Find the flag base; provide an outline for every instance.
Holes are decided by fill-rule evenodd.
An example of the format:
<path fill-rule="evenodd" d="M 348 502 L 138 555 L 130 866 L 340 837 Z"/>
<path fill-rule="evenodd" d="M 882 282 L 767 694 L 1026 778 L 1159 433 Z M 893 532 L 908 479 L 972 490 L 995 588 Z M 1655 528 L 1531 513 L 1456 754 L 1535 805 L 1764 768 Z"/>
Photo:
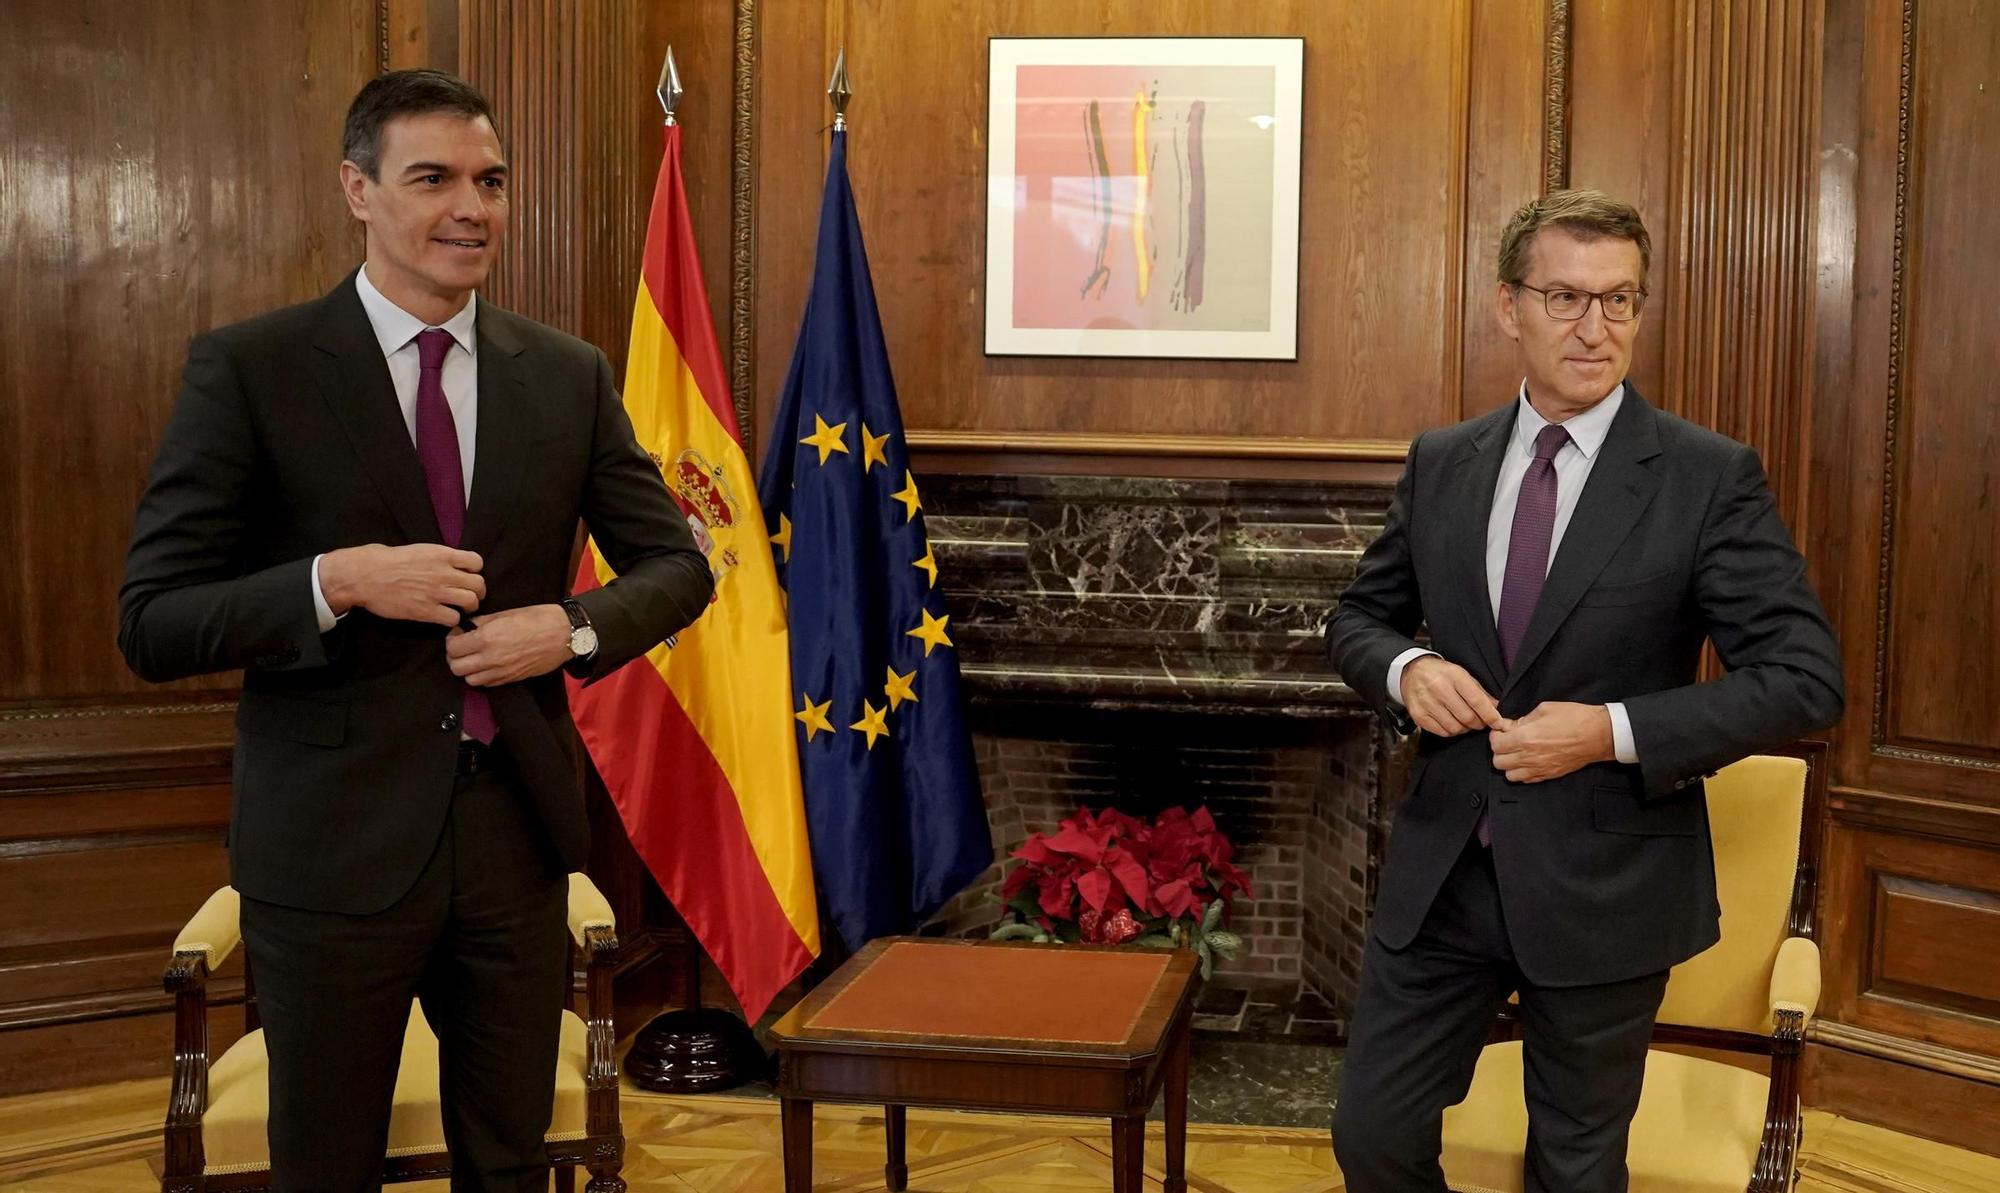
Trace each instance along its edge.
<path fill-rule="evenodd" d="M 736 1015 L 712 1006 L 659 1014 L 640 1030 L 624 1060 L 624 1072 L 639 1086 L 657 1093 L 687 1094 L 715 1092 L 765 1078 L 768 1060 L 749 1026 Z"/>

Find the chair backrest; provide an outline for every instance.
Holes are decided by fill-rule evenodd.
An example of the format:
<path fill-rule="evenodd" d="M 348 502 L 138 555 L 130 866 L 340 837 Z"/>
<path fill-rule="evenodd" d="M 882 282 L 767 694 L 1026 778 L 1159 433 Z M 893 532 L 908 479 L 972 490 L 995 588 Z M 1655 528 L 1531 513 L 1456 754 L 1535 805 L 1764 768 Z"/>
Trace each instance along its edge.
<path fill-rule="evenodd" d="M 1766 1035 L 1770 1031 L 1769 984 L 1778 949 L 1786 937 L 1798 867 L 1807 770 L 1805 761 L 1796 758 L 1758 755 L 1725 767 L 1705 783 L 1721 913 L 1721 938 L 1717 944 L 1673 969 L 1658 1022 Z"/>

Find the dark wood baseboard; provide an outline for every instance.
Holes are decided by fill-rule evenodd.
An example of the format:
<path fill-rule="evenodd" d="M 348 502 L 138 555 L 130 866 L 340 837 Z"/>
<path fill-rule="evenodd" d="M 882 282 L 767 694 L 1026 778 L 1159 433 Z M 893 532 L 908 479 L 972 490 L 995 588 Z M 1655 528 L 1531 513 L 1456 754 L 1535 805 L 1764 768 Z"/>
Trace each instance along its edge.
<path fill-rule="evenodd" d="M 1807 1107 L 1990 1155 L 2000 1156 L 2000 1086 L 1974 1077 L 1816 1041 L 1808 1043 L 1805 1055 L 1803 1101 Z"/>

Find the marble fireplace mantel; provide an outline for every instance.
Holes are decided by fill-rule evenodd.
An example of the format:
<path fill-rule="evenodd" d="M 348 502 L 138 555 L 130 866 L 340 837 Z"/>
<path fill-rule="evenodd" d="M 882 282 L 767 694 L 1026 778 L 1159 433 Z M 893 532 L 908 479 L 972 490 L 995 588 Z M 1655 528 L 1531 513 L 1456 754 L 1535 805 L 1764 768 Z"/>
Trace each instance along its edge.
<path fill-rule="evenodd" d="M 977 699 L 1139 706 L 1310 717 L 1369 715 L 1328 663 L 1322 638 L 1325 619 L 1386 512 L 1387 489 L 1286 482 L 1083 477 L 940 475 L 924 479 L 927 523 L 938 558 L 968 692 Z"/>
<path fill-rule="evenodd" d="M 969 703 L 989 816 L 1000 857 L 1081 806 L 1117 806 L 1143 814 L 1169 802 L 1204 802 L 1239 845 L 1238 861 L 1254 875 L 1255 903 L 1231 910 L 1249 945 L 1217 980 L 1309 991 L 1343 1017 L 1351 1003 L 1385 835 L 1383 793 L 1400 788 L 1398 742 L 1334 671 L 1324 649 L 1324 622 L 1386 514 L 1389 489 L 1299 482 L 932 474 L 921 479 L 925 514 Z M 997 865 L 945 917 L 948 931 L 983 934 L 999 916 Z"/>

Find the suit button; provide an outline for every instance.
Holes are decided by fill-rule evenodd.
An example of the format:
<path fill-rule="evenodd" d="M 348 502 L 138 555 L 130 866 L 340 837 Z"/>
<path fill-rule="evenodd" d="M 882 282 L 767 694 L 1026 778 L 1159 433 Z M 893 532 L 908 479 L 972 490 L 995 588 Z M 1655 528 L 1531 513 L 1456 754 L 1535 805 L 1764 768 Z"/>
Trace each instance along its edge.
<path fill-rule="evenodd" d="M 441 731 L 450 732 L 458 730 L 460 723 L 459 713 L 445 713 L 438 724 Z"/>
<path fill-rule="evenodd" d="M 1470 806 L 1476 809 L 1481 807 L 1484 801 L 1483 794 L 1474 793 L 1470 798 Z"/>

